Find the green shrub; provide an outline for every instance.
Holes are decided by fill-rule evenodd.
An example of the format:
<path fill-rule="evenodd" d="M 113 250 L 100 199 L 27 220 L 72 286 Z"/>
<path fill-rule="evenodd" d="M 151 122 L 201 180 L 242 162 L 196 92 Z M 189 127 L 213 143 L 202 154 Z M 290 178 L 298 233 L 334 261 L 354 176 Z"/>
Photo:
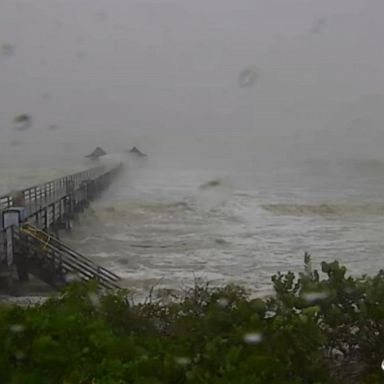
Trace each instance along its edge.
<path fill-rule="evenodd" d="M 136 305 L 130 302 L 126 291 L 103 295 L 98 294 L 94 283 L 86 285 L 74 284 L 42 305 L 26 308 L 7 306 L 0 308 L 0 337 L 2 341 L 0 352 L 0 383 L 21 384 L 69 383 L 96 384 L 135 383 L 139 384 L 228 383 L 291 383 L 295 384 L 324 383 L 383 383 L 384 377 L 380 366 L 384 356 L 384 271 L 373 277 L 364 276 L 355 278 L 346 275 L 346 268 L 336 263 L 323 263 L 321 272 L 312 269 L 309 255 L 305 255 L 305 269 L 297 275 L 290 272 L 272 276 L 275 295 L 265 299 L 249 297 L 242 287 L 231 286 L 212 288 L 207 285 L 198 285 L 168 303 L 158 299 Z"/>

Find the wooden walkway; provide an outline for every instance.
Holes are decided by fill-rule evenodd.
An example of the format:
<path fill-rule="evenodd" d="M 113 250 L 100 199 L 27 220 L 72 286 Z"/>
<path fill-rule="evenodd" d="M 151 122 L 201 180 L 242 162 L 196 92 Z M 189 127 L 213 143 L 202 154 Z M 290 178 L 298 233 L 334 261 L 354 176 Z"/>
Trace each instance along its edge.
<path fill-rule="evenodd" d="M 118 276 L 96 264 L 58 240 L 58 230 L 71 228 L 71 221 L 87 207 L 90 201 L 97 197 L 112 181 L 122 168 L 122 163 L 109 167 L 101 166 L 61 178 L 0 197 L 0 289 L 2 279 L 5 275 L 7 283 L 16 275 L 20 281 L 27 280 L 30 273 L 56 288 L 69 283 L 73 276 L 85 281 L 94 279 L 99 282 L 99 286 L 109 289 L 118 287 Z"/>

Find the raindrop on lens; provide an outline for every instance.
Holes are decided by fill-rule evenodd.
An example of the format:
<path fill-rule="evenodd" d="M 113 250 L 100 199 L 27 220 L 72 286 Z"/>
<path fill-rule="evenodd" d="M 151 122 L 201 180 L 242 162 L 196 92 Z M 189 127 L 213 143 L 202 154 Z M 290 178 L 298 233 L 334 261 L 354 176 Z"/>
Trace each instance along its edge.
<path fill-rule="evenodd" d="M 226 308 L 229 304 L 229 300 L 225 298 L 221 298 L 217 300 L 217 304 L 222 308 Z"/>
<path fill-rule="evenodd" d="M 92 305 L 97 308 L 98 307 L 100 306 L 100 301 L 98 295 L 94 292 L 90 292 L 89 294 L 88 292 L 88 297 Z"/>
<path fill-rule="evenodd" d="M 13 120 L 13 129 L 17 130 L 18 131 L 24 131 L 31 127 L 32 123 L 32 119 L 30 115 L 26 114 L 18 114 Z"/>
<path fill-rule="evenodd" d="M 71 273 L 66 275 L 65 276 L 65 280 L 67 283 L 71 283 L 76 282 L 81 280 L 79 276 L 80 275 L 78 275 L 74 273 L 72 275 Z"/>
<path fill-rule="evenodd" d="M 23 331 L 24 331 L 25 327 L 23 325 L 19 324 L 14 324 L 10 326 L 10 330 L 15 333 L 19 333 Z"/>
<path fill-rule="evenodd" d="M 240 87 L 251 87 L 256 83 L 257 77 L 256 69 L 254 67 L 250 67 L 245 69 L 240 72 L 238 80 Z"/>
<path fill-rule="evenodd" d="M 262 337 L 261 333 L 253 332 L 254 333 L 249 333 L 245 334 L 243 339 L 245 343 L 253 345 L 256 344 L 260 343 L 262 341 Z"/>
<path fill-rule="evenodd" d="M 4 56 L 12 56 L 14 52 L 14 46 L 12 44 L 6 43 L 1 46 L 1 51 Z"/>
<path fill-rule="evenodd" d="M 303 297 L 304 299 L 309 302 L 313 302 L 315 301 L 327 299 L 328 295 L 326 292 L 308 292 L 303 295 Z"/>
<path fill-rule="evenodd" d="M 185 357 L 176 357 L 175 360 L 176 363 L 180 365 L 184 366 L 188 365 L 191 361 L 189 358 Z"/>

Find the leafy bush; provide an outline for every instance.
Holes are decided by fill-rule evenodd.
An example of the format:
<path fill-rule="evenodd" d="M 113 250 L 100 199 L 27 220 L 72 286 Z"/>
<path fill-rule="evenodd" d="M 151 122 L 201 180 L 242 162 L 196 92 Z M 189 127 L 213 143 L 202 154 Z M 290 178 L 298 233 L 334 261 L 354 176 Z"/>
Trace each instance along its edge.
<path fill-rule="evenodd" d="M 322 272 L 312 270 L 310 256 L 305 254 L 305 270 L 297 276 L 290 272 L 273 276 L 275 295 L 266 299 L 252 298 L 240 287 L 211 288 L 207 285 L 198 285 L 175 300 L 165 303 L 161 300 L 151 300 L 145 303 L 133 304 L 124 290 L 113 294 L 99 295 L 94 284 L 74 284 L 57 296 L 38 306 L 26 308 L 8 306 L 0 308 L 0 335 L 2 342 L 0 353 L 0 383 L 23 384 L 63 383 L 104 384 L 133 383 L 137 384 L 184 383 L 243 384 L 256 383 L 383 383 L 384 377 L 380 366 L 384 356 L 384 272 L 380 271 L 375 277 L 347 277 L 345 268 L 336 262 L 322 264 Z"/>

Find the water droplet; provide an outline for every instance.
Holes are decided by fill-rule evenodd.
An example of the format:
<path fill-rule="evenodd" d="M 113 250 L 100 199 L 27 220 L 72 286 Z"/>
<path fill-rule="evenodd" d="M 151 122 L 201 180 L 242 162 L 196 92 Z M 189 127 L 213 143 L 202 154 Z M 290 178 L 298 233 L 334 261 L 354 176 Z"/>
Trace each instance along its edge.
<path fill-rule="evenodd" d="M 222 182 L 220 179 L 215 179 L 210 181 L 209 181 L 202 184 L 199 188 L 201 190 L 203 190 L 214 187 L 218 187 L 221 186 Z"/>
<path fill-rule="evenodd" d="M 217 300 L 217 304 L 222 308 L 226 308 L 229 304 L 229 300 L 226 298 L 221 298 Z"/>
<path fill-rule="evenodd" d="M 245 334 L 243 339 L 245 343 L 253 345 L 256 344 L 260 343 L 262 340 L 262 334 L 258 332 L 253 332 Z"/>
<path fill-rule="evenodd" d="M 81 281 L 80 276 L 78 274 L 72 273 L 68 273 L 70 274 L 66 274 L 64 278 L 67 283 L 71 283 Z"/>
<path fill-rule="evenodd" d="M 100 306 L 100 300 L 97 294 L 98 293 L 93 292 L 89 292 L 88 295 L 88 297 L 91 303 L 95 308 L 99 308 Z"/>
<path fill-rule="evenodd" d="M 314 20 L 311 29 L 310 27 L 310 32 L 313 34 L 317 34 L 322 33 L 327 26 L 327 20 L 323 17 L 321 17 Z"/>
<path fill-rule="evenodd" d="M 10 330 L 15 333 L 19 333 L 23 332 L 25 328 L 24 325 L 20 324 L 14 324 L 10 326 Z"/>
<path fill-rule="evenodd" d="M 12 44 L 6 43 L 1 46 L 1 51 L 4 56 L 12 56 L 14 52 L 14 46 Z"/>
<path fill-rule="evenodd" d="M 256 70 L 254 67 L 249 67 L 251 68 L 246 68 L 240 72 L 238 80 L 240 87 L 252 87 L 255 83 L 257 79 L 257 75 Z"/>
<path fill-rule="evenodd" d="M 175 357 L 175 362 L 180 365 L 185 366 L 189 364 L 190 364 L 191 361 L 192 360 L 186 357 Z"/>
<path fill-rule="evenodd" d="M 26 114 L 20 114 L 16 116 L 15 116 L 13 120 L 13 127 L 14 129 L 19 131 L 23 131 L 31 127 L 32 123 L 32 119 L 30 115 Z"/>
<path fill-rule="evenodd" d="M 328 293 L 323 291 L 324 292 L 321 291 L 317 292 L 306 292 L 303 296 L 303 297 L 307 302 L 311 303 L 317 301 L 326 299 L 328 297 Z"/>

